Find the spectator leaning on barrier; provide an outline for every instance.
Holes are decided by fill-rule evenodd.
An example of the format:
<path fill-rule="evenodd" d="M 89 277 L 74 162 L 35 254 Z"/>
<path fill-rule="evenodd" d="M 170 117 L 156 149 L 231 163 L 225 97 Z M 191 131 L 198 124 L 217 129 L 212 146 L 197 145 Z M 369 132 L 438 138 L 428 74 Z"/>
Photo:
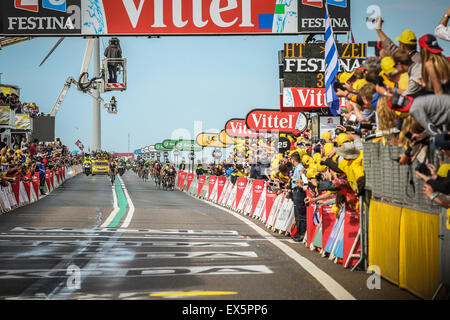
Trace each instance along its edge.
<path fill-rule="evenodd" d="M 449 169 L 449 164 L 442 164 L 438 171 L 433 165 L 428 164 L 428 168 L 430 172 L 430 176 L 427 176 L 417 171 L 416 174 L 418 177 L 426 182 L 423 189 L 424 194 L 432 201 L 438 205 L 450 210 L 450 200 L 443 195 L 450 195 L 450 177 L 448 174 Z M 436 135 L 431 146 L 432 149 L 436 149 L 444 153 L 445 156 L 450 159 L 450 135 L 448 131 L 446 131 L 441 134 Z"/>
<path fill-rule="evenodd" d="M 410 115 L 421 125 L 424 130 L 423 134 L 411 136 L 413 139 L 420 140 L 424 139 L 428 135 L 433 136 L 437 134 L 439 129 L 442 129 L 442 126 L 450 124 L 450 95 L 445 94 L 443 95 L 427 95 L 416 98 L 411 104 L 409 111 Z"/>

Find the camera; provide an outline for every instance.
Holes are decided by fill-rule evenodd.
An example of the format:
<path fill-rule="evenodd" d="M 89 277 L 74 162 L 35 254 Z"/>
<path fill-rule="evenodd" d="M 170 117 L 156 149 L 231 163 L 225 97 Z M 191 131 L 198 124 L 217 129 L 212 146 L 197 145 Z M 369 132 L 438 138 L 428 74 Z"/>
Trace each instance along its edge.
<path fill-rule="evenodd" d="M 318 186 L 317 187 L 318 191 L 338 191 L 338 189 L 331 181 L 327 180 L 326 181 L 322 181 L 318 182 Z"/>
<path fill-rule="evenodd" d="M 342 83 L 338 81 L 335 81 L 333 87 L 334 85 L 334 90 L 337 91 L 339 89 L 343 90 L 344 92 L 346 89 Z"/>
<path fill-rule="evenodd" d="M 421 163 L 416 167 L 416 171 L 417 171 L 425 175 L 426 176 L 431 176 L 431 172 L 430 170 L 425 163 Z"/>

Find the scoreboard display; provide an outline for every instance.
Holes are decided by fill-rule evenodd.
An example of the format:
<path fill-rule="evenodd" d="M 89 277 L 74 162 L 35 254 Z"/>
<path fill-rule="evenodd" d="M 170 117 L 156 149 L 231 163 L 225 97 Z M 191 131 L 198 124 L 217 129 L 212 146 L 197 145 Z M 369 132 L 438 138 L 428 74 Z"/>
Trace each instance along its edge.
<path fill-rule="evenodd" d="M 284 81 L 284 87 L 307 88 L 324 88 L 325 84 L 324 74 L 325 70 L 325 43 L 285 43 L 284 48 L 281 54 L 282 58 L 282 63 L 280 72 L 280 76 Z M 340 72 L 350 72 L 362 66 L 363 61 L 366 57 L 366 43 L 337 43 L 337 47 L 339 56 L 340 68 Z"/>

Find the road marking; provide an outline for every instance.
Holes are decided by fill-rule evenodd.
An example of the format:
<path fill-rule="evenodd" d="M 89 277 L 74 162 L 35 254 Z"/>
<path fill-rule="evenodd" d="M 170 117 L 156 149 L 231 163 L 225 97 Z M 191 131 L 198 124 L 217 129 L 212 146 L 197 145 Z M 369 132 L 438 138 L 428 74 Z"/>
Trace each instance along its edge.
<path fill-rule="evenodd" d="M 185 258 L 207 259 L 236 258 L 256 258 L 258 257 L 256 253 L 252 251 L 197 251 L 193 252 L 140 252 L 118 253 L 115 252 L 111 253 L 100 254 L 97 252 L 69 253 L 59 252 L 41 252 L 33 254 L 13 253 L 4 253 L 0 254 L 0 260 L 17 260 L 24 259 L 29 260 L 52 259 L 84 259 L 103 260 L 122 259 L 126 258 L 139 260 L 140 259 L 162 259 Z"/>
<path fill-rule="evenodd" d="M 115 187 L 115 186 L 112 187 L 113 199 L 113 210 L 109 216 L 101 226 L 101 228 L 104 228 L 109 225 L 117 213 L 120 209 L 118 205 L 118 201 L 116 192 Z M 26 229 L 31 229 L 29 228 L 23 228 Z M 33 231 L 31 230 L 26 230 L 29 231 Z M 89 229 L 84 229 L 87 230 Z"/>
<path fill-rule="evenodd" d="M 115 215 L 112 220 L 107 226 L 107 228 L 116 228 L 125 214 L 127 210 L 127 200 L 123 192 L 124 186 L 116 176 L 115 183 L 115 187 L 117 195 L 118 200 L 119 210 Z"/>
<path fill-rule="evenodd" d="M 222 275 L 251 274 L 255 275 L 264 274 L 271 274 L 273 273 L 266 265 L 227 265 L 223 266 L 198 266 L 168 267 L 138 268 L 98 268 L 92 269 L 82 268 L 83 278 L 102 277 L 143 277 L 162 276 L 207 275 Z M 53 269 L 49 270 L 43 269 L 16 269 L 14 270 L 0 270 L 0 279 L 18 279 L 41 278 L 67 278 L 67 269 Z"/>
<path fill-rule="evenodd" d="M 208 296 L 229 295 L 233 295 L 238 294 L 238 292 L 224 291 L 190 291 L 188 292 L 171 292 L 153 293 L 149 294 L 149 296 L 154 297 L 160 297 L 177 298 L 191 296 Z"/>
<path fill-rule="evenodd" d="M 146 235 L 126 236 L 122 236 L 121 239 L 157 239 L 180 240 L 180 239 L 187 240 L 219 240 L 240 241 L 263 240 L 267 239 L 253 239 L 247 236 L 232 236 L 196 235 L 150 235 Z M 109 239 L 111 235 L 101 235 L 97 233 L 87 234 L 46 234 L 42 234 L 38 233 L 30 235 L 31 234 L 0 234 L 0 238 L 34 238 L 32 239 L 45 238 L 50 241 L 52 237 L 53 238 L 77 238 L 75 239 L 84 238 L 94 238 L 98 240 L 101 238 L 105 238 Z"/>
<path fill-rule="evenodd" d="M 126 217 L 122 225 L 121 224 L 121 228 L 127 228 L 132 220 L 135 209 L 135 208 L 124 182 L 123 181 L 121 177 L 120 176 L 118 177 L 123 187 L 123 190 L 128 203 L 128 207 L 129 209 Z"/>
<path fill-rule="evenodd" d="M 268 238 L 269 241 L 297 263 L 310 274 L 332 295 L 338 300 L 356 300 L 356 298 L 352 295 L 335 280 L 332 277 L 322 270 L 309 260 L 301 255 L 289 246 L 276 239 L 271 238 L 270 234 L 243 216 L 231 210 L 222 207 L 205 200 L 197 199 L 201 201 L 231 214 L 242 221 L 261 235 Z"/>
<path fill-rule="evenodd" d="M 251 245 L 247 242 L 184 242 L 180 241 L 176 242 L 156 241 L 143 242 L 129 241 L 116 241 L 112 245 L 110 241 L 91 241 L 83 240 L 61 241 L 28 240 L 4 240 L 0 239 L 0 247 L 15 246 L 54 246 L 58 247 L 79 246 L 98 247 L 107 244 L 111 244 L 112 247 L 121 247 L 125 246 L 134 247 L 144 247 L 148 246 L 155 247 L 247 247 Z"/>
<path fill-rule="evenodd" d="M 77 232 L 81 233 L 104 232 L 111 232 L 134 233 L 141 233 L 164 234 L 201 234 L 224 235 L 238 235 L 238 232 L 233 230 L 200 230 L 178 229 L 136 229 L 106 228 L 102 227 L 98 229 L 88 229 L 66 228 L 39 227 L 38 227 L 16 227 L 12 229 L 11 228 L 11 232 Z"/>

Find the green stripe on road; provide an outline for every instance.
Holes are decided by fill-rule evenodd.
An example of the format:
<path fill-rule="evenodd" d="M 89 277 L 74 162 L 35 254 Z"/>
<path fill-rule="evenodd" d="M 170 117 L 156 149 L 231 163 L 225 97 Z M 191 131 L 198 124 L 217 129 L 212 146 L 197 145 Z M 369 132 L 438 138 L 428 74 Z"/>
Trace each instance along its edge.
<path fill-rule="evenodd" d="M 118 201 L 119 210 L 116 214 L 114 218 L 111 222 L 107 227 L 108 228 L 116 228 L 122 218 L 126 212 L 127 206 L 127 201 L 121 186 L 121 184 L 118 178 L 116 176 L 115 181 L 115 188 Z"/>

